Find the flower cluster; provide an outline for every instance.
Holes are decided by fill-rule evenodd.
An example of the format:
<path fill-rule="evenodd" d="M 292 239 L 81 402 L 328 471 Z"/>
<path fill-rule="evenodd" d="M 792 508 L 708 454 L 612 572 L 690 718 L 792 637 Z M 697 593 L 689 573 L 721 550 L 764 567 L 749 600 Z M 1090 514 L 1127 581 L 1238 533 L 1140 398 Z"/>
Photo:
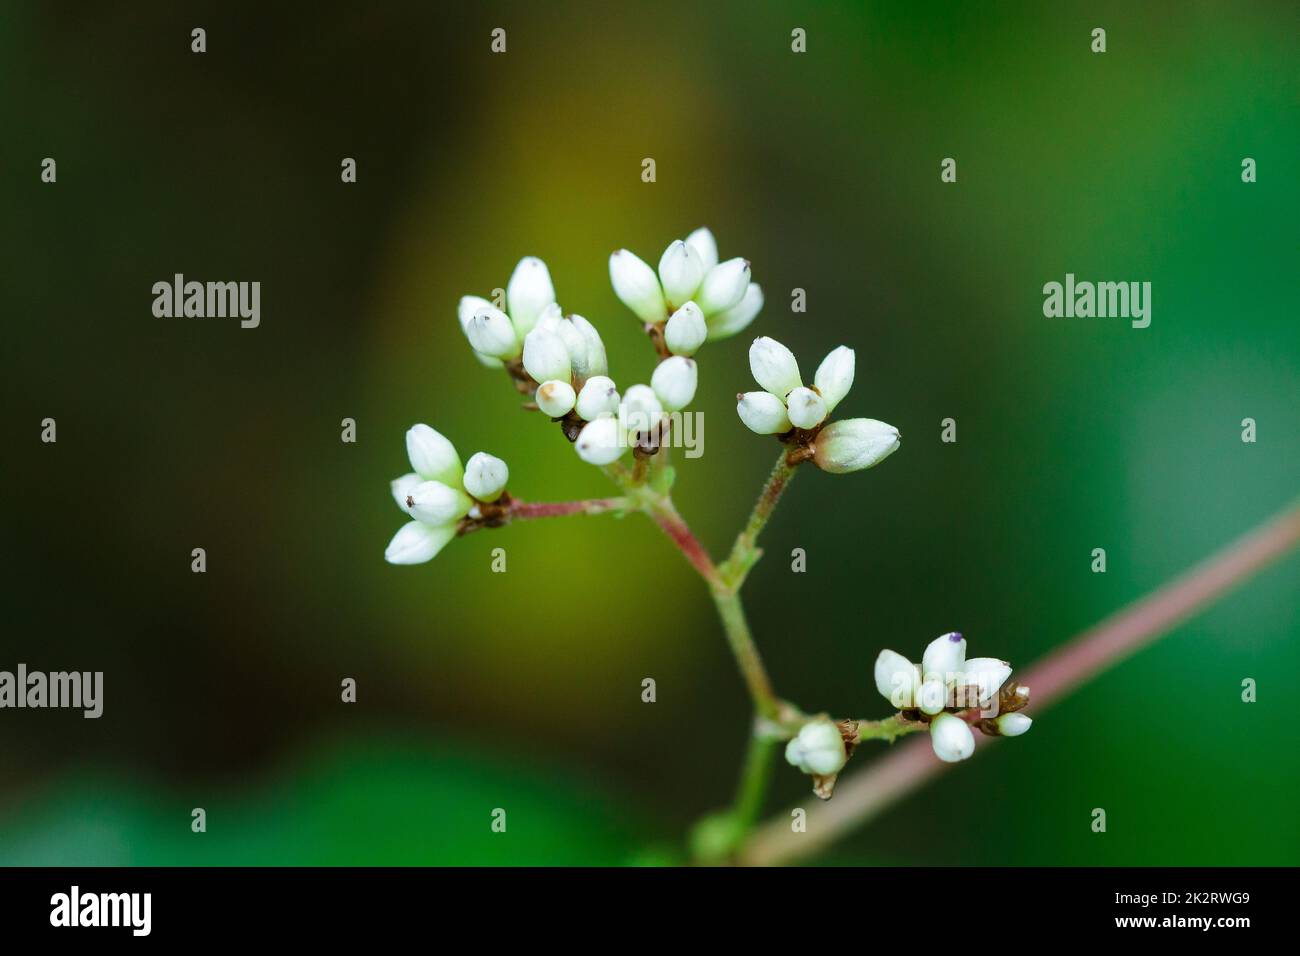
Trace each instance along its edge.
<path fill-rule="evenodd" d="M 742 393 L 737 396 L 737 412 L 742 422 L 754 433 L 776 435 L 795 444 L 825 472 L 845 473 L 873 467 L 900 447 L 900 434 L 895 427 L 874 419 L 850 419 L 824 424 L 852 387 L 855 371 L 855 351 L 842 345 L 831 351 L 818 366 L 812 386 L 804 386 L 796 358 L 788 348 L 770 337 L 755 338 L 749 353 L 751 372 L 762 390 Z"/>
<path fill-rule="evenodd" d="M 932 744 L 936 755 L 945 762 L 956 762 L 971 757 L 976 743 L 970 724 L 956 712 L 977 710 L 982 713 L 976 724 L 987 735 L 1018 736 L 1028 730 L 1033 720 L 1018 711 L 1028 703 L 1029 688 L 1007 684 L 1013 668 L 1007 662 L 994 658 L 966 658 L 966 641 L 960 633 L 954 632 L 940 636 L 928 645 L 918 666 L 892 650 L 883 650 L 876 660 L 874 674 L 878 691 L 905 715 L 929 723 Z"/>
<path fill-rule="evenodd" d="M 660 257 L 658 272 L 625 248 L 611 254 L 609 264 L 610 279 L 616 296 L 645 323 L 652 336 L 670 355 L 691 356 L 708 340 L 719 340 L 738 333 L 751 323 L 763 306 L 762 289 L 750 280 L 750 262 L 739 257 L 720 262 L 715 238 L 707 228 L 700 227 L 683 240 L 673 240 Z"/>
<path fill-rule="evenodd" d="M 561 424 L 581 458 L 596 465 L 608 465 L 632 447 L 656 448 L 666 415 L 684 409 L 694 398 L 698 382 L 697 365 L 687 355 L 693 348 L 665 359 L 657 366 L 649 385 L 632 385 L 622 396 L 609 371 L 605 346 L 594 325 L 581 315 L 562 313 L 546 263 L 533 256 L 520 260 L 505 290 L 505 312 L 479 296 L 462 296 L 458 309 L 459 322 L 478 359 L 486 365 L 507 368 L 520 390 L 531 393 L 536 409 Z M 694 303 L 688 303 L 700 319 L 699 343 L 705 339 L 704 314 Z M 709 230 L 697 230 L 696 241 L 712 244 Z M 677 322 L 674 340 L 687 325 Z"/>
<path fill-rule="evenodd" d="M 453 443 L 428 425 L 418 424 L 407 430 L 406 441 L 409 460 L 413 471 L 391 482 L 391 490 L 398 507 L 412 519 L 398 530 L 385 551 L 385 559 L 392 564 L 406 565 L 424 563 L 436 556 L 459 531 L 462 520 L 481 518 L 504 498 L 508 474 L 506 462 L 482 452 L 474 454 L 463 467 Z"/>

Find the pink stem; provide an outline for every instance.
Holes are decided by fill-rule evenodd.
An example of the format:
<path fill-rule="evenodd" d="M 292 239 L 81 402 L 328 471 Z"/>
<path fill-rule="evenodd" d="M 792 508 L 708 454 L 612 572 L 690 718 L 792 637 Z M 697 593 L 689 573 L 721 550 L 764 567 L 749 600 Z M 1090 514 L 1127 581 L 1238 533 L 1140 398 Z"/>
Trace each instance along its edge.
<path fill-rule="evenodd" d="M 1030 711 L 1039 710 L 1068 694 L 1073 689 L 1147 645 L 1300 543 L 1300 506 L 1294 505 L 1149 595 L 1110 616 L 1056 650 L 1016 680 L 1031 689 Z M 900 745 L 861 772 L 839 783 L 833 800 L 808 810 L 806 832 L 791 835 L 788 812 L 758 829 L 739 855 L 742 862 L 752 865 L 778 864 L 816 852 L 849 830 L 865 822 L 951 765 L 933 757 L 928 739 L 914 739 Z M 984 738 L 986 745 L 998 738 Z"/>
<path fill-rule="evenodd" d="M 627 507 L 626 498 L 605 498 L 563 502 L 541 502 L 533 503 L 516 501 L 511 504 L 510 515 L 513 520 L 520 520 L 563 516 L 575 514 L 599 514 Z"/>

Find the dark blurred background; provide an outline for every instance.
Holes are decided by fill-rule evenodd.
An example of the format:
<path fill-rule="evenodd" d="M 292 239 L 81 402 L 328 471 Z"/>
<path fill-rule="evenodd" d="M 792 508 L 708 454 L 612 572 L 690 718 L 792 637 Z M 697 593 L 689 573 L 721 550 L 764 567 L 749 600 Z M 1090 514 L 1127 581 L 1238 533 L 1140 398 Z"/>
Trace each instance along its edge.
<path fill-rule="evenodd" d="M 870 666 L 882 645 L 914 656 L 939 632 L 962 629 L 973 652 L 1025 665 L 1284 506 L 1298 492 L 1297 9 L 1294 4 L 588 3 L 563 4 L 7 4 L 0 28 L 4 291 L 4 617 L 0 669 L 104 670 L 106 713 L 0 711 L 0 863 L 619 863 L 673 848 L 691 821 L 731 798 L 750 711 L 703 586 L 649 521 L 600 517 L 521 525 L 456 541 L 429 566 L 394 569 L 381 556 L 400 520 L 387 481 L 407 470 L 402 432 L 417 420 L 509 461 L 513 492 L 533 501 L 606 494 L 607 483 L 470 356 L 454 316 L 458 296 L 502 287 L 523 254 L 547 260 L 563 306 L 597 322 L 620 385 L 647 380 L 654 356 L 608 285 L 607 255 L 625 245 L 654 263 L 667 242 L 707 223 L 727 256 L 746 255 L 769 300 L 752 330 L 790 344 L 808 372 L 837 343 L 857 348 L 858 382 L 839 414 L 881 417 L 902 429 L 904 448 L 877 470 L 849 477 L 802 474 L 772 524 L 747 592 L 757 637 L 781 693 L 810 710 L 881 717 Z M 822 858 L 836 863 L 1296 864 L 1300 858 L 1293 797 L 1300 781 L 1293 713 L 1300 607 L 1294 556 L 1048 713 L 1025 738 L 952 772 Z M 714 554 L 725 552 L 775 454 L 735 419 L 733 394 L 749 386 L 745 335 L 701 352 L 705 457 L 679 463 L 678 505 Z M 1152 327 L 1135 331 L 1122 319 L 1045 320 L 1040 288 L 1065 277 L 1152 282 Z M 196 280 L 260 280 L 262 324 L 152 317 L 152 284 L 180 272 Z M 805 778 L 781 766 L 770 810 L 809 796 Z M 510 571 L 489 573 L 492 548 L 506 547 Z M 340 183 L 341 158 L 357 158 L 359 182 Z M 489 54 L 490 30 L 507 29 L 507 54 Z M 939 443 L 940 420 L 957 419 L 958 443 Z M 44 417 L 57 418 L 58 444 L 39 443 Z M 807 549 L 808 573 L 790 573 L 791 548 Z M 358 680 L 358 703 L 339 702 L 342 678 Z M 1091 833 L 1091 808 L 1107 808 L 1108 833 Z M 340 442 L 341 418 L 357 419 L 358 443 Z M 940 183 L 939 163 L 957 158 L 958 183 Z M 1092 548 L 1107 549 L 1108 573 L 1090 573 Z M 793 287 L 807 289 L 808 313 L 790 313 Z M 207 549 L 208 573 L 190 573 L 193 547 Z M 1240 703 L 1244 677 L 1259 681 L 1258 703 Z M 209 832 L 190 833 L 190 808 L 202 806 Z M 57 159 L 57 185 L 39 182 L 45 156 Z M 640 702 L 642 678 L 657 679 L 658 703 Z M 207 53 L 189 52 L 193 27 L 207 29 Z M 1239 440 L 1243 417 L 1257 419 L 1258 443 Z M 495 807 L 508 810 L 507 834 L 488 830 Z M 790 52 L 792 28 L 807 30 L 807 54 Z M 1107 29 L 1107 53 L 1089 52 L 1095 26 Z M 1258 161 L 1258 183 L 1240 182 L 1245 156 Z M 657 160 L 657 183 L 640 182 L 642 158 Z"/>

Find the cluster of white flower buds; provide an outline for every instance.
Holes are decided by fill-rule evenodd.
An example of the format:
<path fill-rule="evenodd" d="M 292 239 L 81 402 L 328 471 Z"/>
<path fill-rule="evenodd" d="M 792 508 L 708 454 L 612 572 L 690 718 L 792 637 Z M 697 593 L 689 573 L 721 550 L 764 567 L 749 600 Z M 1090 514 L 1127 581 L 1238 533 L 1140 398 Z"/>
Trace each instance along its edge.
<path fill-rule="evenodd" d="M 665 415 L 684 409 L 694 398 L 698 382 L 697 364 L 684 354 L 668 357 L 656 367 L 649 385 L 636 384 L 621 395 L 609 372 L 604 343 L 594 326 L 583 316 L 562 314 L 546 263 L 534 256 L 520 260 L 505 291 L 506 312 L 479 296 L 463 296 L 458 306 L 459 321 L 480 362 L 509 369 L 518 386 L 532 393 L 537 409 L 562 424 L 584 461 L 607 466 L 632 447 L 655 447 Z M 713 242 L 707 229 L 692 235 L 703 235 Z M 701 324 L 700 341 L 706 336 Z"/>
<path fill-rule="evenodd" d="M 874 419 L 857 418 L 823 424 L 852 387 L 855 371 L 855 351 L 842 345 L 831 351 L 820 363 L 811 386 L 804 386 L 795 355 L 786 346 L 767 336 L 754 339 L 749 352 L 751 372 L 762 390 L 742 393 L 737 396 L 737 413 L 744 424 L 754 433 L 775 435 L 796 443 L 822 470 L 833 473 L 845 473 L 873 467 L 900 447 L 900 434 L 895 427 Z"/>
<path fill-rule="evenodd" d="M 437 555 L 447 543 L 459 533 L 464 520 L 487 519 L 508 498 L 505 491 L 508 475 L 507 464 L 500 459 L 482 452 L 474 454 L 463 467 L 455 447 L 448 439 L 427 425 L 417 424 L 408 430 L 405 440 L 412 472 L 391 481 L 392 494 L 399 508 L 412 519 L 398 530 L 386 549 L 385 559 L 392 564 L 407 565 L 427 562 Z"/>
<path fill-rule="evenodd" d="M 763 306 L 762 288 L 750 281 L 750 264 L 740 256 L 720 263 L 716 240 L 708 228 L 700 227 L 683 240 L 673 240 L 660 258 L 658 272 L 625 248 L 611 254 L 609 265 L 610 279 L 616 295 L 639 318 L 668 354 L 691 357 L 706 341 L 719 340 L 738 333 L 751 323 Z"/>
<path fill-rule="evenodd" d="M 960 633 L 952 632 L 941 636 L 927 645 L 920 665 L 891 650 L 882 650 L 875 664 L 874 675 L 878 691 L 906 716 L 929 723 L 933 750 L 940 759 L 950 763 L 964 760 L 974 753 L 975 741 L 971 726 L 958 712 L 978 710 L 975 726 L 988 735 L 1017 736 L 1029 730 L 1032 720 L 1018 711 L 1029 702 L 1028 687 L 1007 684 L 1013 669 L 1008 663 L 994 658 L 966 658 L 966 641 Z"/>

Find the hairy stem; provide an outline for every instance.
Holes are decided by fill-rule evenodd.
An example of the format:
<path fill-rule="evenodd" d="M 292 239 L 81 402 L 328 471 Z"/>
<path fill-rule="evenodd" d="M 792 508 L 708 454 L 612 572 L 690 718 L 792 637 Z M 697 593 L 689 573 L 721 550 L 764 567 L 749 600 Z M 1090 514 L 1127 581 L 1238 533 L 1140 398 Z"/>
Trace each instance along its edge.
<path fill-rule="evenodd" d="M 1147 596 L 1126 607 L 1068 642 L 1017 680 L 1031 688 L 1034 708 L 1041 709 L 1155 640 L 1263 568 L 1300 545 L 1300 504 L 1295 504 Z M 861 772 L 841 782 L 832 801 L 808 810 L 805 833 L 791 833 L 788 814 L 762 825 L 740 851 L 739 861 L 753 865 L 779 864 L 814 853 L 848 831 L 867 822 L 931 778 L 954 765 L 935 760 L 926 741 L 917 740 L 902 745 Z"/>
<path fill-rule="evenodd" d="M 738 594 L 733 591 L 715 588 L 712 592 L 729 645 L 745 680 L 759 715 L 770 720 L 778 720 L 781 715 L 781 703 L 772 686 L 749 628 L 743 606 Z"/>
<path fill-rule="evenodd" d="M 539 502 L 535 503 L 516 501 L 511 503 L 509 514 L 511 520 L 525 520 L 581 514 L 595 515 L 615 511 L 626 511 L 633 507 L 629 499 L 625 497 L 611 497 L 563 502 Z"/>

